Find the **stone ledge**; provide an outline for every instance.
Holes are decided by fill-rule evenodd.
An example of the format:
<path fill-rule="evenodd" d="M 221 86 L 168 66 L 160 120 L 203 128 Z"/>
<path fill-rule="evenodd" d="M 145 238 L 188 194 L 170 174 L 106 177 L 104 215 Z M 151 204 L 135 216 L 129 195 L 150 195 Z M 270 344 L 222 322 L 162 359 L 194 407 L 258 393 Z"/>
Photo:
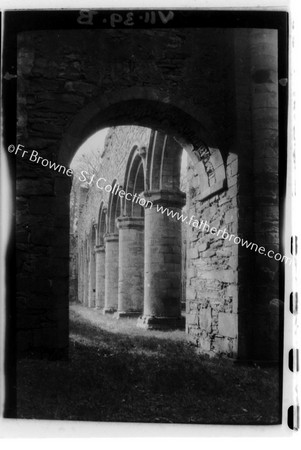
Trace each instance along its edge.
<path fill-rule="evenodd" d="M 186 202 L 186 194 L 180 190 L 176 191 L 166 190 L 158 190 L 154 191 L 144 191 L 142 195 L 146 200 L 150 200 L 154 206 L 155 205 L 159 204 L 163 206 L 169 206 L 178 207 L 182 208 Z"/>
<path fill-rule="evenodd" d="M 141 311 L 119 311 L 115 312 L 113 317 L 117 319 L 131 318 L 135 318 L 141 316 Z"/>
<path fill-rule="evenodd" d="M 105 246 L 103 245 L 96 245 L 95 248 L 95 253 L 105 253 Z"/>
<path fill-rule="evenodd" d="M 110 314 L 114 314 L 116 311 L 116 309 L 112 307 L 108 307 L 110 308 L 103 308 L 103 315 Z"/>
<path fill-rule="evenodd" d="M 142 217 L 136 217 L 132 216 L 134 217 L 118 217 L 116 220 L 117 225 L 118 229 L 130 229 L 143 230 L 144 228 L 144 218 Z"/>
<path fill-rule="evenodd" d="M 185 317 L 166 317 L 144 316 L 139 316 L 137 323 L 137 327 L 140 328 L 152 330 L 160 330 L 185 329 Z"/>
<path fill-rule="evenodd" d="M 118 242 L 119 240 L 119 234 L 117 233 L 113 233 L 115 234 L 105 234 L 104 237 L 104 241 L 105 243 L 112 242 Z"/>

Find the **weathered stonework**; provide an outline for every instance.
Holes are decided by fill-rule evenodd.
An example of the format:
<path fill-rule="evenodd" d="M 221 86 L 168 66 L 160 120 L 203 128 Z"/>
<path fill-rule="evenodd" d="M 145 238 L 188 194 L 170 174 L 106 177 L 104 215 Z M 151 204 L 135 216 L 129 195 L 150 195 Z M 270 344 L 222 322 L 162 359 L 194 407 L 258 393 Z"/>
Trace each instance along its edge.
<path fill-rule="evenodd" d="M 124 317 L 136 315 L 140 315 L 143 311 L 143 306 L 144 292 L 143 288 L 144 280 L 144 219 L 140 217 L 120 217 L 117 224 L 119 231 L 119 249 L 118 300 L 118 304 L 117 317 Z"/>
<path fill-rule="evenodd" d="M 145 288 L 145 299 L 143 316 L 139 323 L 139 326 L 148 328 L 149 327 L 154 328 L 155 324 L 160 327 L 159 321 L 163 322 L 163 328 L 167 327 L 171 320 L 173 322 L 181 321 L 181 260 L 182 256 L 181 223 L 179 220 L 172 219 L 165 214 L 160 213 L 156 209 L 156 205 L 162 205 L 169 208 L 174 212 L 180 213 L 185 200 L 185 196 L 182 192 L 164 191 L 150 191 L 144 193 L 145 198 L 151 201 L 154 206 L 145 210 L 145 277 L 144 282 Z M 155 321 L 151 320 L 155 317 Z"/>
<path fill-rule="evenodd" d="M 93 133 L 104 127 L 112 127 L 103 155 L 102 174 L 110 185 L 115 182 L 124 188 L 128 161 L 136 145 L 141 154 L 146 192 L 180 192 L 179 153 L 183 146 L 191 158 L 188 171 L 187 216 L 206 221 L 209 225 L 279 252 L 278 147 L 278 96 L 277 41 L 276 30 L 203 28 L 193 29 L 162 29 L 154 30 L 105 29 L 36 31 L 20 33 L 18 43 L 18 141 L 28 149 L 35 149 L 42 157 L 68 166 L 80 145 Z M 264 325 L 277 315 L 269 303 L 279 297 L 278 274 L 279 263 L 205 231 L 194 229 L 189 225 L 187 229 L 186 329 L 189 337 L 201 351 L 214 355 L 220 353 L 243 359 L 275 359 L 278 354 L 277 330 L 269 334 Z M 37 164 L 16 158 L 17 218 L 17 300 L 19 349 L 65 350 L 68 345 L 69 224 L 70 178 Z M 92 239 L 92 226 L 98 223 L 101 200 L 109 209 L 110 195 L 92 184 L 85 194 L 78 231 L 84 245 L 79 245 L 78 262 L 78 298 L 86 305 L 118 311 L 118 239 L 109 240 L 117 231 L 109 229 L 104 244 Z M 158 232 L 168 228 L 173 237 L 169 252 L 161 250 L 158 236 L 152 244 L 158 248 L 157 256 L 146 256 L 149 267 L 154 266 L 156 257 L 159 263 L 169 264 L 166 289 L 170 291 L 173 277 L 176 287 L 181 271 L 181 236 L 179 224 L 167 225 L 168 217 L 152 218 L 158 222 Z M 144 323 L 157 320 L 160 312 L 174 308 L 174 321 L 179 319 L 178 305 L 166 305 L 158 292 L 156 302 L 144 301 Z M 105 245 L 105 258 L 116 271 L 105 273 L 105 301 L 98 281 L 102 276 L 97 245 Z M 147 223 L 150 211 L 145 214 L 145 242 L 153 238 Z M 121 215 L 124 203 L 113 206 Z M 100 278 L 94 280 L 90 275 L 93 268 Z M 174 211 L 183 206 L 167 203 Z M 109 219 L 111 227 L 117 217 L 114 213 Z M 164 293 L 163 281 L 158 274 L 160 287 Z M 168 232 L 162 234 L 168 242 Z M 144 285 L 144 300 L 148 295 Z M 173 137 L 179 144 L 177 149 Z"/>
<path fill-rule="evenodd" d="M 95 305 L 96 309 L 103 309 L 105 305 L 105 246 L 103 245 L 99 245 L 95 247 L 96 257 L 96 301 Z"/>
<path fill-rule="evenodd" d="M 119 238 L 118 234 L 109 234 L 105 236 L 105 251 L 106 255 L 105 274 L 105 303 L 103 311 L 104 314 L 110 313 L 114 313 L 118 308 L 118 275 L 119 253 Z"/>
<path fill-rule="evenodd" d="M 188 227 L 187 272 L 187 289 L 186 294 L 188 319 L 186 325 L 188 334 L 191 340 L 207 352 L 223 353 L 225 347 L 224 342 L 230 338 L 218 330 L 219 315 L 223 313 L 232 314 L 237 313 L 238 307 L 238 246 L 223 238 L 223 233 L 218 236 L 209 232 L 212 226 L 229 234 L 238 235 L 237 180 L 237 158 L 233 155 L 229 155 L 226 168 L 227 180 L 227 188 L 217 194 L 202 202 L 197 200 L 201 195 L 201 187 L 198 174 L 191 163 L 188 168 L 188 178 L 190 193 L 194 193 L 189 198 L 189 214 L 194 216 L 199 221 L 203 220 L 206 226 L 203 231 L 193 227 Z M 231 351 L 232 357 L 237 348 L 237 325 L 236 328 L 236 341 L 236 345 Z"/>

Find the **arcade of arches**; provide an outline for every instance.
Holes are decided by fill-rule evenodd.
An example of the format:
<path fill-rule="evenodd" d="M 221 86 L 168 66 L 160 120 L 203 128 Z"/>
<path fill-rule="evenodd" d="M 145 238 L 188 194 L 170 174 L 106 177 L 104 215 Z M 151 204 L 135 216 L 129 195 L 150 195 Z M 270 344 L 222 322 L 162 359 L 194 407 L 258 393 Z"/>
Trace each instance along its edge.
<path fill-rule="evenodd" d="M 101 172 L 94 178 L 104 177 L 108 185 L 120 187 L 127 193 L 142 194 L 144 199 L 179 212 L 185 205 L 187 216 L 205 220 L 213 227 L 219 228 L 279 252 L 278 143 L 278 96 L 277 31 L 262 29 L 162 29 L 152 33 L 148 30 L 103 29 L 20 32 L 18 40 L 18 140 L 27 148 L 34 148 L 45 158 L 69 166 L 78 148 L 98 130 L 111 126 L 103 151 Z M 147 328 L 183 326 L 181 314 L 181 274 L 183 270 L 181 222 L 113 194 L 91 185 L 89 189 L 81 187 L 77 262 L 78 290 L 73 291 L 84 305 L 123 317 L 137 315 L 139 326 Z M 186 333 L 199 351 L 211 354 L 223 354 L 242 359 L 277 359 L 279 355 L 279 323 L 273 300 L 279 298 L 279 263 L 192 227 L 185 227 L 187 245 L 185 275 Z M 20 159 L 17 163 L 17 249 L 18 263 L 17 286 L 18 336 L 19 350 L 65 351 L 68 347 L 70 177 Z M 187 186 L 186 195 L 180 190 L 181 158 L 183 149 L 188 152 Z"/>

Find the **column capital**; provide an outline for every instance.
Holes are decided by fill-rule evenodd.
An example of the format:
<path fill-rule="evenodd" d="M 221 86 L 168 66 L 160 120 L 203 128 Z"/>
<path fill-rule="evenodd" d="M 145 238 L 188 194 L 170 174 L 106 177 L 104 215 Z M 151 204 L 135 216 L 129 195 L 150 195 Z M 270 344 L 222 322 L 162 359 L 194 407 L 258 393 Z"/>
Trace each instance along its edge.
<path fill-rule="evenodd" d="M 143 196 L 145 200 L 150 201 L 154 204 L 159 204 L 176 207 L 177 206 L 181 208 L 185 205 L 186 201 L 186 194 L 179 190 L 172 191 L 168 190 L 157 190 L 153 191 L 149 190 L 143 192 Z"/>
<path fill-rule="evenodd" d="M 144 218 L 142 217 L 136 217 L 132 216 L 134 217 L 118 217 L 116 220 L 116 222 L 118 229 L 139 229 L 143 230 L 144 228 Z"/>
<path fill-rule="evenodd" d="M 95 253 L 98 253 L 105 252 L 105 246 L 103 245 L 95 245 Z"/>
<path fill-rule="evenodd" d="M 105 243 L 110 242 L 117 242 L 119 239 L 119 234 L 117 233 L 112 233 L 108 234 L 105 234 L 104 237 L 104 241 Z"/>

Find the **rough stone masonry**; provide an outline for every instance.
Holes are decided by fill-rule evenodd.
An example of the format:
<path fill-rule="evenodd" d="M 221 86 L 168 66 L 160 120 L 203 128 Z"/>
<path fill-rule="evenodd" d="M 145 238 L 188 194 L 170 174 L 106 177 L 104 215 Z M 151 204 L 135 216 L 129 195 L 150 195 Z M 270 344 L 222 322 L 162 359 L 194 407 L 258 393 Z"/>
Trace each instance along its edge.
<path fill-rule="evenodd" d="M 135 173 L 146 197 L 180 211 L 185 203 L 189 214 L 206 220 L 218 228 L 226 227 L 228 231 L 279 252 L 278 145 L 278 54 L 276 29 L 220 28 L 91 29 L 27 31 L 18 34 L 18 141 L 28 149 L 35 149 L 42 157 L 68 167 L 79 146 L 95 132 L 105 127 L 117 127 L 107 144 L 103 157 L 107 181 L 123 184 L 127 172 L 129 193 L 133 188 L 131 176 Z M 279 263 L 213 236 L 191 228 L 187 234 L 186 299 L 186 331 L 199 350 L 211 354 L 224 354 L 240 359 L 277 359 L 279 327 L 275 329 L 275 316 L 270 307 L 272 300 L 279 297 Z M 68 347 L 69 231 L 71 178 L 39 165 L 17 160 L 17 284 L 18 340 L 19 350 L 65 351 Z M 95 279 L 105 279 L 107 307 L 121 316 L 127 308 L 129 287 L 117 278 L 120 238 L 124 252 L 134 243 L 144 251 L 144 273 L 137 274 L 136 287 L 144 277 L 144 290 L 134 302 L 131 313 L 142 313 L 142 323 L 150 328 L 163 313 L 179 325 L 179 275 L 181 268 L 180 225 L 162 216 L 154 217 L 152 210 L 146 210 L 143 220 L 114 222 L 124 205 L 111 203 L 90 189 L 87 203 L 94 206 L 94 238 L 91 229 L 91 215 L 82 214 L 81 228 L 88 234 L 79 261 L 79 272 L 88 279 L 88 266 L 95 267 Z M 78 294 L 87 304 L 100 306 L 104 288 L 100 286 L 92 293 L 95 283 L 94 278 L 80 288 Z M 190 154 L 187 197 L 180 192 L 180 155 L 183 148 Z M 104 231 L 103 206 L 112 212 L 108 232 L 97 242 L 97 229 Z M 104 258 L 110 258 L 115 271 L 115 277 L 103 272 Z M 126 218 L 137 218 L 137 211 L 126 211 Z M 130 260 L 133 268 L 139 265 L 133 253 Z M 88 255 L 91 246 L 96 247 L 93 259 Z M 128 277 L 123 264 L 122 281 Z"/>

